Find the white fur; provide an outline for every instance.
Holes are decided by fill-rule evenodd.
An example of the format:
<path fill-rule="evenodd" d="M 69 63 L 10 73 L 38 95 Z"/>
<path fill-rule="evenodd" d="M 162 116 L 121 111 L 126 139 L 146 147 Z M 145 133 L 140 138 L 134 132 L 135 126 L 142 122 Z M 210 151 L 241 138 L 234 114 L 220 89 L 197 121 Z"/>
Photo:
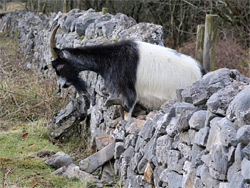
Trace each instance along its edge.
<path fill-rule="evenodd" d="M 160 107 L 165 101 L 176 98 L 176 89 L 183 88 L 190 85 L 196 81 L 201 79 L 202 75 L 198 64 L 192 57 L 181 54 L 171 49 L 147 43 L 141 42 L 136 41 L 139 51 L 139 64 L 137 70 L 137 78 L 136 85 L 137 97 L 137 101 L 143 104 L 149 108 L 156 109 Z"/>

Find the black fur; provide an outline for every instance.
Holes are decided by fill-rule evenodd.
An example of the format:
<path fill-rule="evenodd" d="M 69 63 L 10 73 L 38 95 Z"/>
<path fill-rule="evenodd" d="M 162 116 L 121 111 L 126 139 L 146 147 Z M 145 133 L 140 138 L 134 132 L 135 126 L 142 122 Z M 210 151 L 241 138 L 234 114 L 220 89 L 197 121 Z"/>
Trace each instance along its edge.
<path fill-rule="evenodd" d="M 87 93 L 86 83 L 79 77 L 79 73 L 86 70 L 93 71 L 100 75 L 104 78 L 106 87 L 111 94 L 116 97 L 121 97 L 123 104 L 124 110 L 128 112 L 132 109 L 136 101 L 136 92 L 135 88 L 137 67 L 139 59 L 138 50 L 135 42 L 130 40 L 126 40 L 117 43 L 105 45 L 92 46 L 77 48 L 65 48 L 61 50 L 55 49 L 58 57 L 56 60 L 52 61 L 52 65 L 55 70 L 57 75 L 66 78 L 66 80 L 76 88 L 79 93 Z"/>

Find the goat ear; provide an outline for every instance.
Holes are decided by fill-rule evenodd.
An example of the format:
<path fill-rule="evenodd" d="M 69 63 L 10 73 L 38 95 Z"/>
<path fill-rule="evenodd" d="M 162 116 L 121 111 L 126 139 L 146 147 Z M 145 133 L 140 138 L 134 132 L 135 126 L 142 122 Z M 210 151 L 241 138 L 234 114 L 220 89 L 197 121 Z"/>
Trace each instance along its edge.
<path fill-rule="evenodd" d="M 68 51 L 59 49 L 58 48 L 54 48 L 54 50 L 57 56 L 62 59 L 65 58 L 66 58 L 66 59 L 70 57 L 70 53 Z"/>
<path fill-rule="evenodd" d="M 57 57 L 62 58 L 64 57 L 64 53 L 62 52 L 63 51 L 57 48 L 53 48 L 57 56 Z"/>
<path fill-rule="evenodd" d="M 64 66 L 64 64 L 61 64 L 56 67 L 57 71 L 60 71 Z"/>

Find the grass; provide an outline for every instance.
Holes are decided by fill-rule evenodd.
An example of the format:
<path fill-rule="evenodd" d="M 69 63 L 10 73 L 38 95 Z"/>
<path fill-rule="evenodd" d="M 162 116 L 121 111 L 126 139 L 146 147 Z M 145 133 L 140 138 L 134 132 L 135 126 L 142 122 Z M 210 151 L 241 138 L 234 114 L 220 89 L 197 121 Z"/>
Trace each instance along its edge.
<path fill-rule="evenodd" d="M 57 146 L 53 145 L 48 141 L 47 136 L 47 130 L 44 125 L 44 121 L 40 120 L 40 121 L 30 123 L 22 125 L 19 125 L 19 127 L 15 127 L 8 131 L 0 134 L 0 176 L 2 183 L 2 187 L 11 187 L 15 186 L 20 187 L 82 187 L 84 183 L 74 180 L 68 180 L 63 177 L 51 175 L 54 170 L 45 164 L 43 159 L 36 157 L 31 157 L 38 152 L 45 150 L 51 150 L 56 152 L 60 150 Z M 4 184 L 9 186 L 3 186 Z"/>
<path fill-rule="evenodd" d="M 44 158 L 35 157 L 37 152 L 45 150 L 58 151 L 63 151 L 68 154 L 79 149 L 78 145 L 80 139 L 63 143 L 58 143 L 54 145 L 50 142 L 47 130 L 54 115 L 63 106 L 69 101 L 57 95 L 55 90 L 56 86 L 56 81 L 52 78 L 45 78 L 29 69 L 25 69 L 23 65 L 29 61 L 18 52 L 18 48 L 16 43 L 7 37 L 4 33 L 0 33 L 0 187 L 83 187 L 84 183 L 75 179 L 69 180 L 63 177 L 50 175 L 55 170 L 48 166 L 44 162 Z"/>

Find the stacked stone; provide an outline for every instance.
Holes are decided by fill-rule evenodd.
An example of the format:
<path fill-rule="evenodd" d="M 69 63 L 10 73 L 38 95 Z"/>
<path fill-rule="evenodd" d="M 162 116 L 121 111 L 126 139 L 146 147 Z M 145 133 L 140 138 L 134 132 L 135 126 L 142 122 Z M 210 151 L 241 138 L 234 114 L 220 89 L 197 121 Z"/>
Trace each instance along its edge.
<path fill-rule="evenodd" d="M 126 187 L 168 187 L 172 188 L 185 187 L 249 187 L 250 173 L 250 109 L 250 79 L 243 76 L 236 70 L 230 70 L 225 68 L 206 74 L 202 80 L 195 83 L 190 87 L 178 91 L 178 98 L 176 102 L 168 102 L 163 105 L 161 111 L 157 111 L 149 115 L 142 127 L 134 122 L 129 122 L 123 121 L 117 126 L 114 135 L 116 141 L 115 154 L 115 171 L 120 177 L 120 184 Z"/>

